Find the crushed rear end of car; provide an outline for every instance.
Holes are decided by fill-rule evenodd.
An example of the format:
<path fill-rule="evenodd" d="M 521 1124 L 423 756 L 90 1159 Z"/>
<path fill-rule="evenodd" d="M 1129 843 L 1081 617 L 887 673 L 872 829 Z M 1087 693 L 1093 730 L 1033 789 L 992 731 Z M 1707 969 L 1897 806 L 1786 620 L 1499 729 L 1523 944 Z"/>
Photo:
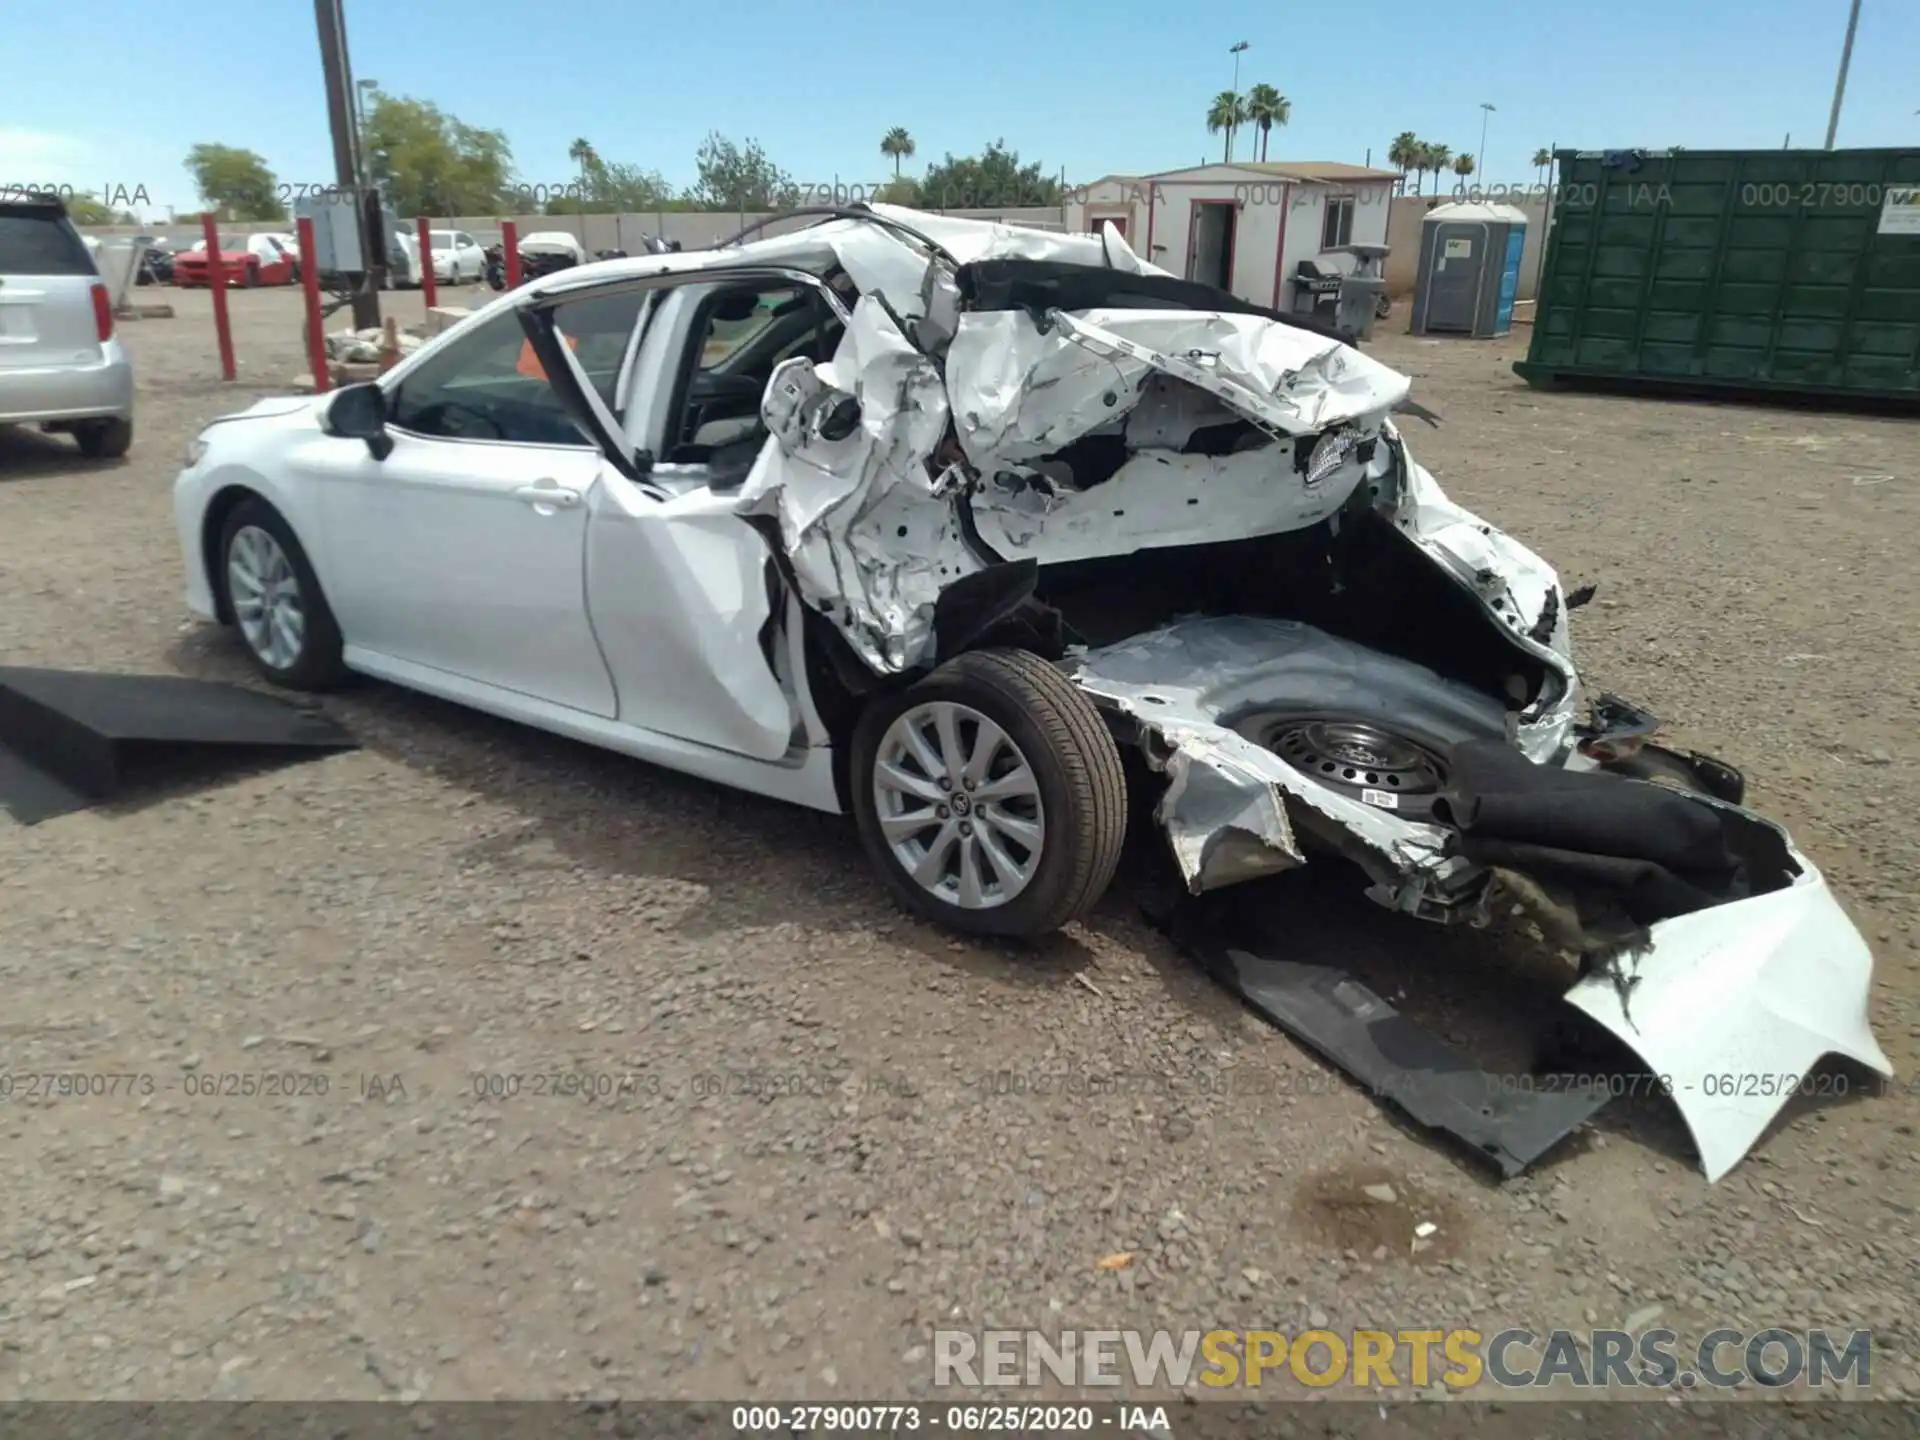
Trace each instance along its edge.
<path fill-rule="evenodd" d="M 762 411 L 771 435 L 736 505 L 777 529 L 786 567 L 801 595 L 875 677 L 913 676 L 978 645 L 1015 645 L 1053 658 L 1102 712 L 1158 793 L 1153 812 L 1190 898 L 1178 928 L 1226 981 L 1277 1023 L 1511 1172 L 1542 1154 L 1611 1098 L 1603 1084 L 1512 1100 L 1461 1055 L 1405 1041 L 1405 1018 L 1336 968 L 1254 953 L 1205 921 L 1206 896 L 1332 856 L 1359 866 L 1377 903 L 1429 923 L 1485 925 L 1500 904 L 1524 906 L 1569 961 L 1567 1003 L 1630 1047 L 1686 1119 L 1710 1178 L 1737 1162 L 1825 1054 L 1891 1073 L 1866 1021 L 1872 958 L 1820 875 L 1778 827 L 1740 806 L 1744 784 L 1728 765 L 1651 746 L 1657 720 L 1614 696 L 1585 696 L 1570 653 L 1569 598 L 1545 560 L 1451 500 L 1412 456 L 1394 417 L 1418 414 L 1407 379 L 1324 330 L 1166 275 L 1134 257 L 1117 234 L 1066 237 L 878 208 L 778 242 L 828 247 L 862 292 L 832 361 L 789 360 L 775 371 Z"/>

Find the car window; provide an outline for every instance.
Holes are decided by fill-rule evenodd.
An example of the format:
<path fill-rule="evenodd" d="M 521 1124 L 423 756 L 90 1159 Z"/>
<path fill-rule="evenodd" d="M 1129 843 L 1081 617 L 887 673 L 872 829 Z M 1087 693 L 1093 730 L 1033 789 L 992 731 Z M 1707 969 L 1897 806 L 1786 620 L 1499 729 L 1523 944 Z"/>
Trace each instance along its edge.
<path fill-rule="evenodd" d="M 390 421 L 395 427 L 419 435 L 438 438 L 532 444 L 585 446 L 591 443 L 574 425 L 545 377 L 515 313 L 509 309 L 430 354 L 389 393 Z"/>
<path fill-rule="evenodd" d="M 721 318 L 710 310 L 701 342 L 699 366 L 704 369 L 719 365 L 772 323 L 775 309 L 795 297 L 792 285 L 760 292 L 750 315 L 740 318 Z"/>
<path fill-rule="evenodd" d="M 759 289 L 727 289 L 707 298 L 695 331 L 677 416 L 670 422 L 667 458 L 675 463 L 720 465 L 720 451 L 750 450 L 765 436 L 759 413 L 760 398 L 776 364 L 801 353 L 820 360 L 830 354 L 842 327 L 828 312 L 824 302 L 810 287 L 781 284 Z"/>
<path fill-rule="evenodd" d="M 463 232 L 456 236 L 456 244 L 461 247 L 470 247 L 474 246 L 473 238 L 469 235 Z"/>
<path fill-rule="evenodd" d="M 620 419 L 617 397 L 619 373 L 645 298 L 644 292 L 634 290 L 621 293 L 591 295 L 559 304 L 554 311 L 556 328 L 565 336 L 605 405 Z"/>
<path fill-rule="evenodd" d="M 57 206 L 28 205 L 0 208 L 0 276 L 69 276 L 94 274 L 96 269 L 87 249 Z"/>

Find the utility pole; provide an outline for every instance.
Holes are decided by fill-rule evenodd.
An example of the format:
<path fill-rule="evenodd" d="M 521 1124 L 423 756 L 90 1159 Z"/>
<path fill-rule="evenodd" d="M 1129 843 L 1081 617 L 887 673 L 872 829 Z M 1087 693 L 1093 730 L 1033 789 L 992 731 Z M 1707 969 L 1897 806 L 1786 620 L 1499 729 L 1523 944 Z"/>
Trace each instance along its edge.
<path fill-rule="evenodd" d="M 1240 65 L 1240 55 L 1249 48 L 1249 44 L 1243 40 L 1230 47 L 1230 52 L 1234 57 L 1233 86 L 1232 91 L 1237 107 L 1239 102 L 1238 80 Z M 1230 163 L 1238 125 L 1228 126 L 1227 137 L 1227 158 Z"/>
<path fill-rule="evenodd" d="M 1860 0 L 1852 0 L 1849 19 L 1839 67 L 1824 148 L 1828 150 L 1834 149 L 1838 125 L 1860 10 Z"/>
<path fill-rule="evenodd" d="M 369 224 L 370 216 L 379 213 L 370 207 L 370 196 L 360 183 L 359 138 L 352 102 L 352 91 L 341 0 L 315 0 L 316 12 L 334 156 L 337 186 L 342 193 L 354 196 L 360 231 L 363 262 L 367 268 L 366 283 L 357 289 L 352 300 L 353 325 L 357 329 L 377 328 L 380 323 L 378 291 L 385 274 L 385 257 L 378 223 Z"/>

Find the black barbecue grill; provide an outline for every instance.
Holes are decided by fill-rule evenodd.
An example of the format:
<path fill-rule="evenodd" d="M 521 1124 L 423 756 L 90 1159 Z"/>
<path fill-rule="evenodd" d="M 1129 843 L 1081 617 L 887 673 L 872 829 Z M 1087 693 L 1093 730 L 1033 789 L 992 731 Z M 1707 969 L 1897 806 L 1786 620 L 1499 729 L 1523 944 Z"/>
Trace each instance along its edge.
<path fill-rule="evenodd" d="M 1334 318 L 1338 296 L 1345 274 L 1337 269 L 1323 269 L 1312 260 L 1304 258 L 1298 262 L 1293 281 L 1293 312 L 1329 322 Z"/>

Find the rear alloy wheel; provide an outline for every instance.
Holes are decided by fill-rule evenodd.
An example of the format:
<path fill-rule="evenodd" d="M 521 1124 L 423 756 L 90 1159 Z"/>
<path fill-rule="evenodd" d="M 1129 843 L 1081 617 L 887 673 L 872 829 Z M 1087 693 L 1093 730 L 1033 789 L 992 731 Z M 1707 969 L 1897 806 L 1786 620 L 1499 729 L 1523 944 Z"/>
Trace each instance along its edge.
<path fill-rule="evenodd" d="M 75 425 L 73 433 L 83 455 L 90 459 L 122 458 L 128 451 L 133 437 L 132 421 L 116 418 L 85 421 Z"/>
<path fill-rule="evenodd" d="M 221 545 L 223 594 L 254 666 L 275 683 L 301 690 L 322 690 L 337 684 L 345 675 L 342 638 L 305 553 L 280 514 L 262 500 L 246 500 L 236 507 L 224 526 Z"/>
<path fill-rule="evenodd" d="M 870 858 L 900 900 L 918 914 L 964 932 L 1034 938 L 1055 930 L 1088 911 L 1110 883 L 1126 833 L 1126 787 L 1115 741 L 1093 705 L 1057 668 L 1027 651 L 989 650 L 963 654 L 914 685 L 879 699 L 862 715 L 853 739 L 853 808 Z"/>

